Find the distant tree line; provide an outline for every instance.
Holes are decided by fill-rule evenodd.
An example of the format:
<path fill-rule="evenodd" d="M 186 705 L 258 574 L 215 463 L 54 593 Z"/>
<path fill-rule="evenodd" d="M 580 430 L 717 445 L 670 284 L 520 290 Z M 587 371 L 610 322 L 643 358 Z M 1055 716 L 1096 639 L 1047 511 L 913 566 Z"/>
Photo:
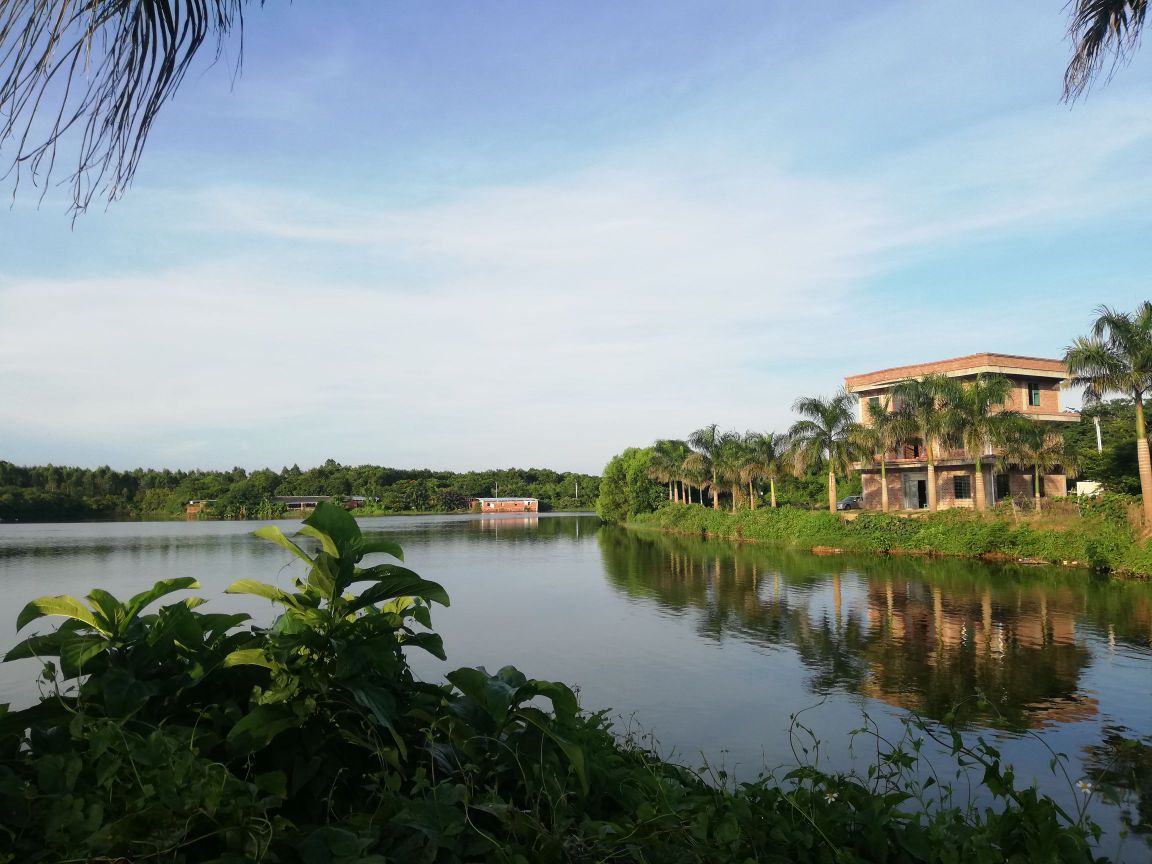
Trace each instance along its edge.
<path fill-rule="evenodd" d="M 250 472 L 238 467 L 225 471 L 135 469 L 121 472 L 106 466 L 94 469 L 60 466 L 19 466 L 0 460 L 0 521 L 61 521 L 91 519 L 175 518 L 183 515 L 189 500 L 212 500 L 211 515 L 220 518 L 275 518 L 284 512 L 273 496 L 326 495 L 347 498 L 360 495 L 368 500 L 364 513 L 464 511 L 470 498 L 499 495 L 539 498 L 542 510 L 589 509 L 599 492 L 599 476 L 532 468 L 462 472 L 391 468 L 369 465 L 347 466 L 330 459 L 320 466 L 305 470 L 296 465 L 281 470 L 261 469 Z"/>

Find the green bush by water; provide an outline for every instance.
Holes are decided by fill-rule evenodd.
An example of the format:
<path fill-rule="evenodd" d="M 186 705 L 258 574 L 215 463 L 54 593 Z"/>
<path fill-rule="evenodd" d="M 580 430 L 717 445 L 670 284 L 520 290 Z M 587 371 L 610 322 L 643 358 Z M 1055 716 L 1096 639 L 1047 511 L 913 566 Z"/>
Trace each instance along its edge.
<path fill-rule="evenodd" d="M 0 708 L 0 861 L 314 862 L 320 864 L 351 862 L 516 862 L 830 862 L 1055 862 L 1091 860 L 1095 827 L 1028 788 L 1019 792 L 992 747 L 969 748 L 952 732 L 953 756 L 976 772 L 991 807 L 978 806 L 922 779 L 917 756 L 926 736 L 949 736 L 914 724 L 904 742 L 879 748 L 874 763 L 864 775 L 831 775 L 804 764 L 782 777 L 734 785 L 719 771 L 707 778 L 659 758 L 641 739 L 616 736 L 603 714 L 582 713 L 572 691 L 562 683 L 534 680 L 514 669 L 458 668 L 443 686 L 420 682 L 412 676 L 404 652 L 416 648 L 444 656 L 440 638 L 430 630 L 430 603 L 449 603 L 443 588 L 392 562 L 360 568 L 364 555 L 401 553 L 396 544 L 364 538 L 349 514 L 322 504 L 301 530 L 321 547 L 312 555 L 272 527 L 257 532 L 308 563 L 308 574 L 289 591 L 248 579 L 233 584 L 228 591 L 265 597 L 282 610 L 270 629 L 246 625 L 247 616 L 202 613 L 196 597 L 145 610 L 177 591 L 198 587 L 192 579 L 168 580 L 124 603 L 97 588 L 83 601 L 64 596 L 40 598 L 20 612 L 21 627 L 48 615 L 65 618 L 55 632 L 25 639 L 5 659 L 41 658 L 46 695 L 39 704 L 18 712 Z M 812 519 L 811 537 L 833 527 L 829 520 Z"/>
<path fill-rule="evenodd" d="M 1129 575 L 1152 576 L 1152 548 L 1135 537 L 1118 496 L 1104 496 L 1100 502 L 1082 508 L 1083 514 L 1072 523 L 1050 527 L 995 514 L 979 514 L 957 509 L 907 517 L 875 512 L 861 512 L 852 520 L 841 519 L 837 514 L 786 507 L 726 512 L 694 505 L 665 506 L 653 513 L 642 513 L 629 517 L 629 525 L 718 538 L 780 544 L 803 548 L 826 547 L 847 551 L 962 556 L 1003 556 L 1058 563 L 1074 563 Z"/>

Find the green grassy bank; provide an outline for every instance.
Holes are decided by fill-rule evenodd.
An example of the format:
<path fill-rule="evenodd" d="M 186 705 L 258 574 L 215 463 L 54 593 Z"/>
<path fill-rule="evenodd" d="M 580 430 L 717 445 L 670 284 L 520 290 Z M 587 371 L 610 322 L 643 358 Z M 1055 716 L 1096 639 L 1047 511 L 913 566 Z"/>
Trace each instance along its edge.
<path fill-rule="evenodd" d="M 1042 516 L 1024 520 L 1000 513 L 979 514 L 957 509 L 909 517 L 864 511 L 849 521 L 826 511 L 811 511 L 788 507 L 730 512 L 717 511 L 696 505 L 668 505 L 652 513 L 635 514 L 626 521 L 630 526 L 733 540 L 770 543 L 809 549 L 820 547 L 842 551 L 1026 560 L 1095 568 L 1127 576 L 1146 578 L 1152 575 L 1152 546 L 1138 538 L 1128 522 L 1126 498 L 1105 495 L 1101 500 L 1048 517 Z"/>

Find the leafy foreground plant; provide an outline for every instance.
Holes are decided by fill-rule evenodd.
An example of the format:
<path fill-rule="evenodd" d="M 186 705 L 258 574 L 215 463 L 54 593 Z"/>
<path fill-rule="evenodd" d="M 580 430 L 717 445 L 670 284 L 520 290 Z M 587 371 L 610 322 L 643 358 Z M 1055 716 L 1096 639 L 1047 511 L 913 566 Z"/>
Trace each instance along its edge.
<path fill-rule="evenodd" d="M 227 591 L 267 597 L 282 610 L 270 629 L 247 625 L 248 615 L 201 614 L 197 597 L 144 611 L 175 591 L 199 587 L 190 579 L 167 580 L 124 603 L 97 589 L 86 598 L 48 597 L 31 602 L 19 615 L 20 628 L 44 616 L 65 616 L 53 633 L 25 638 L 5 659 L 42 658 L 46 693 L 38 705 L 16 712 L 0 706 L 0 861 L 336 862 L 910 862 L 1091 861 L 1091 831 L 1032 790 L 1015 791 L 992 752 L 957 751 L 983 765 L 992 807 L 955 806 L 945 797 L 926 807 L 913 756 L 899 746 L 882 755 L 868 776 L 829 775 L 805 766 L 786 777 L 722 788 L 658 757 L 633 738 L 617 739 L 603 713 L 582 714 L 572 691 L 561 683 L 531 680 L 516 670 L 457 669 L 443 686 L 415 680 L 403 652 L 413 646 L 443 657 L 441 641 L 430 629 L 430 603 L 449 603 L 443 588 L 392 562 L 360 568 L 367 554 L 402 555 L 398 545 L 362 537 L 354 520 L 341 508 L 321 505 L 300 531 L 320 545 L 313 556 L 271 526 L 256 532 L 309 564 L 291 592 L 247 579 Z"/>

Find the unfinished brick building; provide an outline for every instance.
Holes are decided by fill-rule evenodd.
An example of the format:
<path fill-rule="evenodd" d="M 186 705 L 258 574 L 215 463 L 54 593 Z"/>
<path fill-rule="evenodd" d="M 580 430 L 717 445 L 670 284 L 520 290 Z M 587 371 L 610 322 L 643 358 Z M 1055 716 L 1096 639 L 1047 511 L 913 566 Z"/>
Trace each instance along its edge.
<path fill-rule="evenodd" d="M 860 398 L 860 421 L 868 423 L 867 402 L 887 396 L 896 384 L 930 374 L 938 374 L 961 379 L 972 379 L 978 374 L 1001 374 L 1013 383 L 1013 391 L 1006 406 L 1034 420 L 1058 423 L 1079 421 L 1079 413 L 1061 410 L 1060 395 L 1069 378 L 1066 366 L 1059 360 L 990 353 L 980 353 L 952 359 L 885 369 L 845 378 L 846 389 Z M 888 505 L 893 509 L 921 509 L 927 506 L 927 466 L 922 447 L 917 444 L 908 444 L 887 456 Z M 973 456 L 962 449 L 950 449 L 937 446 L 936 473 L 938 507 L 972 507 L 975 488 Z M 1005 472 L 997 462 L 995 450 L 990 448 L 981 458 L 987 502 L 989 506 L 1006 497 L 1027 497 L 1033 494 L 1032 473 L 1014 468 Z M 865 509 L 881 509 L 881 475 L 878 465 L 860 465 Z M 1042 493 L 1048 496 L 1066 495 L 1067 479 L 1063 473 L 1043 476 Z"/>

